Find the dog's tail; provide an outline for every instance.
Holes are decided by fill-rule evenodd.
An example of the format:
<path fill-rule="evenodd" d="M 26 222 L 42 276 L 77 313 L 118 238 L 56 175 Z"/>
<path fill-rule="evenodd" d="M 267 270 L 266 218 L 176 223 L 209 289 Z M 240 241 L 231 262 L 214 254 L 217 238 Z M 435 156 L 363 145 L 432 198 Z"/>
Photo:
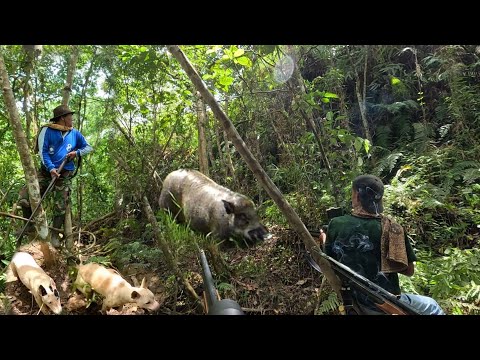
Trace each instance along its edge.
<path fill-rule="evenodd" d="M 16 271 L 16 269 L 13 263 L 11 262 L 10 262 L 5 271 L 6 280 L 4 281 L 7 283 L 15 281 L 19 280 L 18 279 L 18 275 Z"/>

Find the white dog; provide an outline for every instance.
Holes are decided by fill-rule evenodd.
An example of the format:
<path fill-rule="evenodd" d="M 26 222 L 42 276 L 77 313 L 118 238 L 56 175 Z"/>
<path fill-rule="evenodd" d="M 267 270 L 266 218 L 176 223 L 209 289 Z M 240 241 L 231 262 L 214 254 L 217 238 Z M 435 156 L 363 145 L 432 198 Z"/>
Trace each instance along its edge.
<path fill-rule="evenodd" d="M 38 265 L 31 255 L 25 252 L 17 252 L 14 255 L 9 265 L 9 271 L 7 268 L 7 277 L 6 282 L 12 282 L 19 279 L 30 291 L 34 297 L 39 307 L 44 314 L 48 314 L 47 306 L 54 314 L 60 314 L 62 310 L 59 293 L 56 288 L 56 284 L 50 276 L 46 274 L 42 268 Z"/>
<path fill-rule="evenodd" d="M 134 303 L 138 306 L 145 309 L 155 311 L 161 306 L 154 298 L 153 293 L 147 288 L 144 277 L 140 287 L 133 287 L 114 270 L 106 268 L 96 263 L 91 263 L 78 266 L 78 272 L 77 277 L 74 283 L 74 288 L 82 292 L 87 297 L 89 298 L 92 290 L 104 296 L 102 308 L 102 313 L 113 307 L 117 307 L 122 306 L 127 303 Z"/>

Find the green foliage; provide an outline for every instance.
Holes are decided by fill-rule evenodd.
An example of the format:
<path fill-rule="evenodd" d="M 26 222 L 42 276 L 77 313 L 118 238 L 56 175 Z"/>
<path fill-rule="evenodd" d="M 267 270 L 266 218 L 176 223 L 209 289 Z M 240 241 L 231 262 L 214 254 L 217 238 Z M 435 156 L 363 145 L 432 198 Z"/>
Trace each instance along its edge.
<path fill-rule="evenodd" d="M 261 217 L 268 223 L 275 224 L 277 224 L 281 226 L 287 226 L 288 223 L 282 212 L 280 210 L 276 204 L 273 200 L 268 200 L 263 204 L 262 208 L 264 209 Z"/>
<path fill-rule="evenodd" d="M 135 263 L 146 264 L 153 267 L 159 264 L 160 260 L 161 253 L 160 249 L 150 247 L 137 241 L 133 241 L 116 247 L 115 246 L 113 252 L 109 256 L 111 259 L 111 261 L 121 268 L 128 264 Z M 104 259 L 97 259 L 100 260 Z"/>
<path fill-rule="evenodd" d="M 233 290 L 234 292 L 234 287 L 232 284 L 224 282 L 221 282 L 216 285 L 216 289 L 221 293 L 231 293 Z"/>
<path fill-rule="evenodd" d="M 96 263 L 108 268 L 112 267 L 112 263 L 109 256 L 91 256 L 86 263 Z"/>
<path fill-rule="evenodd" d="M 168 244 L 172 252 L 175 257 L 181 257 L 187 253 L 197 253 L 197 244 L 202 247 L 206 242 L 210 241 L 210 237 L 206 237 L 194 231 L 188 226 L 184 224 L 178 224 L 172 215 L 163 211 L 159 211 L 157 215 L 157 220 L 161 229 L 161 235 Z"/>
<path fill-rule="evenodd" d="M 380 175 L 385 174 L 383 173 L 389 174 L 399 162 L 400 160 L 404 155 L 404 154 L 400 152 L 395 152 L 397 153 L 391 153 L 387 156 L 386 156 L 381 159 L 376 167 L 373 172 L 376 174 Z"/>
<path fill-rule="evenodd" d="M 5 268 L 8 266 L 9 262 L 9 261 L 2 260 L 2 270 L 0 273 L 0 294 L 1 294 L 5 291 L 6 275 Z"/>
<path fill-rule="evenodd" d="M 322 315 L 327 314 L 338 311 L 338 309 L 341 304 L 341 303 L 338 298 L 336 293 L 332 291 L 332 292 L 329 293 L 327 298 L 321 302 L 321 303 L 315 311 L 315 315 Z"/>
<path fill-rule="evenodd" d="M 403 276 L 401 280 L 402 291 L 407 292 L 412 292 L 430 296 L 437 300 L 442 307 L 449 313 L 456 314 L 480 314 L 480 271 L 478 265 L 480 262 L 480 249 L 475 249 L 461 250 L 456 248 L 446 249 L 444 256 L 432 259 L 430 254 L 423 252 L 418 253 L 419 260 L 416 264 L 416 271 L 408 286 Z"/>
<path fill-rule="evenodd" d="M 429 155 L 421 156 L 408 156 L 403 158 L 404 165 L 401 166 L 392 180 L 391 185 L 386 187 L 384 199 L 392 214 L 399 215 L 419 247 L 431 246 L 437 251 L 441 252 L 449 246 L 462 247 L 460 248 L 475 246 L 479 240 L 475 226 L 480 222 L 480 213 L 477 206 L 479 197 L 479 186 L 469 181 L 470 177 L 476 178 L 478 174 L 479 163 L 471 160 L 453 162 L 454 157 L 458 156 L 457 151 L 445 150 L 438 150 Z"/>
<path fill-rule="evenodd" d="M 424 124 L 422 123 L 413 123 L 412 126 L 413 126 L 414 134 L 413 139 L 411 143 L 411 146 L 413 146 L 417 152 L 423 152 L 427 147 L 429 140 L 432 136 L 432 132 L 430 128 Z"/>
<path fill-rule="evenodd" d="M 222 90 L 227 93 L 228 93 L 231 86 L 237 79 L 238 75 L 242 75 L 245 69 L 251 68 L 253 64 L 251 60 L 247 55 L 244 49 L 233 45 L 229 47 L 222 47 L 217 45 L 205 52 L 206 55 L 213 54 L 215 55 L 215 63 L 209 67 L 209 73 L 202 76 L 204 81 L 213 80 L 215 87 Z"/>

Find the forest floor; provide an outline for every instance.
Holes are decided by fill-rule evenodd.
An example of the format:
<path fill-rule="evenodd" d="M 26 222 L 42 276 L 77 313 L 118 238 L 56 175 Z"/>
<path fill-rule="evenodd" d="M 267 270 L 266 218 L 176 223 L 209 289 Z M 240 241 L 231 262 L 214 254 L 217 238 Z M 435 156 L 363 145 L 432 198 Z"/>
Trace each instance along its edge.
<path fill-rule="evenodd" d="M 327 282 L 322 280 L 323 276 L 312 268 L 306 260 L 303 243 L 294 232 L 278 228 L 270 229 L 273 237 L 254 247 L 244 249 L 236 248 L 221 250 L 225 261 L 232 274 L 228 276 L 217 276 L 211 264 L 213 276 L 221 298 L 227 298 L 237 301 L 246 315 L 314 315 L 321 302 L 327 298 L 331 290 Z M 171 280 L 173 276 L 164 263 L 160 262 L 152 268 L 151 264 L 133 263 L 116 269 L 132 286 L 138 286 L 145 277 L 151 290 L 160 304 L 159 310 L 153 313 L 158 315 L 175 314 L 204 314 L 179 283 Z M 67 260 L 61 253 L 51 247 L 51 251 L 56 255 L 56 264 L 48 269 L 44 269 L 54 280 L 60 295 L 64 315 L 100 315 L 101 299 L 97 299 L 89 305 L 83 295 L 72 292 L 74 265 L 68 265 Z M 42 315 L 33 297 L 21 282 L 7 282 L 0 306 L 0 314 L 35 315 Z M 197 256 L 193 253 L 182 257 L 178 264 L 198 295 L 202 296 L 203 291 L 201 269 Z M 121 308 L 108 310 L 107 315 L 130 315 L 153 314 L 132 304 L 128 304 Z M 40 250 L 39 242 L 33 242 L 23 246 L 20 251 L 30 252 L 39 265 L 43 267 L 43 254 Z"/>

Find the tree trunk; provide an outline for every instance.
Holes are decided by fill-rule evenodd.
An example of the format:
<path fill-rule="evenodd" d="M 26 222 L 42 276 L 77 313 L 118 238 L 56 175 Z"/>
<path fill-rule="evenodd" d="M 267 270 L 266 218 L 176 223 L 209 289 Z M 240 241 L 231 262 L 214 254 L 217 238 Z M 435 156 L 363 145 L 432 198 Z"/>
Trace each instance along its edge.
<path fill-rule="evenodd" d="M 68 67 L 67 74 L 66 82 L 63 91 L 62 105 L 68 105 L 69 99 L 70 96 L 72 91 L 73 77 L 74 75 L 79 54 L 79 48 L 76 44 L 71 47 L 72 51 Z"/>
<path fill-rule="evenodd" d="M 66 82 L 63 91 L 62 105 L 68 105 L 68 104 L 72 89 L 73 79 L 79 54 L 79 47 L 73 44 L 72 48 L 72 52 L 68 66 Z M 71 199 L 66 208 L 64 227 L 65 229 L 66 245 L 67 249 L 71 249 L 73 245 L 72 230 L 72 218 Z"/>
<path fill-rule="evenodd" d="M 86 76 L 85 81 L 82 87 L 82 91 L 78 107 L 78 115 L 77 120 L 78 124 L 77 129 L 81 132 L 83 128 L 83 124 L 85 116 L 86 110 L 87 100 L 86 93 L 87 89 L 93 69 L 94 61 L 95 61 L 97 48 L 95 47 L 92 55 L 92 59 Z M 80 232 L 82 227 L 83 211 L 83 198 L 84 182 L 82 176 L 81 178 L 82 169 L 79 169 L 78 173 L 77 182 L 77 206 L 78 216 L 77 227 Z M 73 237 L 67 238 L 67 249 L 70 244 L 73 248 Z M 70 228 L 72 225 L 72 220 L 70 215 Z M 81 116 L 82 106 L 83 104 L 83 116 Z M 67 229 L 68 225 L 66 220 L 65 226 Z"/>
<path fill-rule="evenodd" d="M 362 123 L 364 130 L 365 136 L 372 144 L 372 139 L 370 134 L 366 112 L 366 81 L 368 58 L 368 46 L 366 46 L 365 49 L 364 75 L 363 78 L 363 97 L 360 91 L 361 82 L 355 65 L 351 57 L 350 52 L 347 47 L 349 56 L 353 69 L 356 81 L 355 82 L 355 89 L 361 115 Z"/>
<path fill-rule="evenodd" d="M 206 130 L 205 132 L 206 124 L 206 112 L 205 105 L 201 96 L 200 93 L 196 92 L 197 100 L 197 111 L 198 123 L 197 121 L 198 129 L 198 147 L 199 169 L 204 175 L 209 176 L 208 160 L 207 155 L 207 149 Z"/>
<path fill-rule="evenodd" d="M 226 179 L 228 175 L 228 171 L 226 162 L 225 157 L 222 150 L 220 137 L 221 131 L 220 133 L 221 128 L 219 126 L 215 126 L 215 137 L 220 161 L 221 165 L 222 172 L 225 179 Z"/>
<path fill-rule="evenodd" d="M 213 144 L 212 146 L 213 140 L 213 134 L 211 130 L 210 129 L 210 120 L 207 113 L 205 113 L 206 122 L 205 123 L 205 133 L 207 152 L 208 158 L 210 162 L 210 163 L 212 167 L 214 163 L 215 165 L 215 158 L 213 152 Z"/>
<path fill-rule="evenodd" d="M 227 166 L 230 171 L 231 176 L 234 184 L 236 184 L 235 170 L 233 164 L 231 156 L 230 147 L 229 141 L 226 133 L 225 130 L 222 130 L 224 141 L 224 145 L 226 157 Z M 225 112 L 227 116 L 228 114 L 228 99 L 229 98 L 225 99 Z"/>
<path fill-rule="evenodd" d="M 33 68 L 33 64 L 35 57 L 35 50 L 31 51 L 29 47 L 24 47 L 26 55 L 26 63 L 24 68 L 25 72 L 25 79 L 23 85 L 23 110 L 25 115 L 26 121 L 26 130 L 25 130 L 27 141 L 30 147 L 33 148 L 31 141 L 31 132 L 32 118 L 31 113 L 29 107 L 28 101 L 30 94 L 30 88 L 31 90 L 30 81 L 31 73 Z"/>
<path fill-rule="evenodd" d="M 83 83 L 82 90 L 80 100 L 78 106 L 78 115 L 77 120 L 78 124 L 77 128 L 81 133 L 83 129 L 83 125 L 86 111 L 87 100 L 86 93 L 91 76 L 93 72 L 94 64 L 96 57 L 97 48 L 95 46 L 92 56 L 92 60 L 91 60 L 89 68 L 86 75 L 84 85 Z M 83 116 L 81 116 L 81 115 L 82 105 L 83 107 Z"/>
<path fill-rule="evenodd" d="M 69 201 L 66 207 L 65 224 L 64 222 L 65 232 L 65 243 L 66 247 L 68 250 L 72 250 L 73 246 L 72 225 L 72 218 L 71 213 L 72 215 L 71 206 L 71 202 Z M 80 228 L 79 226 L 79 230 L 81 230 Z"/>
<path fill-rule="evenodd" d="M 185 55 L 177 45 L 167 45 L 168 49 L 178 61 L 206 102 L 210 107 L 217 118 L 222 124 L 228 136 L 256 178 L 262 185 L 265 190 L 278 206 L 291 225 L 297 232 L 304 242 L 307 249 L 312 255 L 336 293 L 340 296 L 341 283 L 332 269 L 328 261 L 318 254 L 322 252 L 321 250 L 295 211 L 285 199 L 279 190 L 262 168 L 258 162 L 246 146 L 233 124 L 223 111 L 212 94 L 207 88 L 204 82 Z"/>
<path fill-rule="evenodd" d="M 38 115 L 38 106 L 36 95 L 38 92 L 38 78 L 36 75 L 34 78 L 35 84 L 33 92 L 33 116 L 31 116 L 31 121 L 29 125 L 29 118 L 26 119 L 27 123 L 27 127 L 26 131 L 27 133 L 27 137 L 29 137 L 30 133 L 37 134 L 40 127 L 40 121 Z M 27 55 L 27 66 L 31 65 L 30 71 L 29 69 L 30 74 L 27 74 L 26 78 L 29 78 L 31 76 L 31 69 L 35 75 L 35 64 L 36 60 L 42 53 L 43 49 L 43 45 L 23 45 L 23 49 Z M 27 67 L 26 68 L 26 74 L 27 72 Z M 29 113 L 32 115 L 32 112 Z"/>
<path fill-rule="evenodd" d="M 28 145 L 25 134 L 23 130 L 13 94 L 5 65 L 2 51 L 0 50 L 0 83 L 2 87 L 4 100 L 9 116 L 10 122 L 24 172 L 32 211 L 38 206 L 41 200 L 40 188 L 36 173 L 35 167 Z M 41 239 L 45 241 L 49 233 L 47 221 L 45 212 L 42 206 L 40 205 L 36 215 L 35 227 Z M 44 255 L 44 257 L 47 267 L 51 265 L 53 261 L 52 256 L 47 245 Z M 46 248 L 41 247 L 43 251 Z"/>

